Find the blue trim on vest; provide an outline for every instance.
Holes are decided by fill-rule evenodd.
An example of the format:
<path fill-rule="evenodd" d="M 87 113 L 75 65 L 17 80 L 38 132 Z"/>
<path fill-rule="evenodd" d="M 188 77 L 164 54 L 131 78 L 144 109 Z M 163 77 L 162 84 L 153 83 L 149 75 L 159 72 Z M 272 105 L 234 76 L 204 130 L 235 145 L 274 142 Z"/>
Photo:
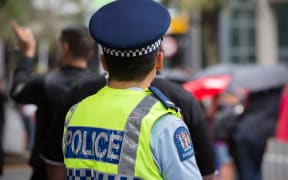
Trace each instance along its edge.
<path fill-rule="evenodd" d="M 169 109 L 173 109 L 177 111 L 175 112 L 180 112 L 180 111 L 179 107 L 178 107 L 163 94 L 157 87 L 151 86 L 150 85 L 149 89 L 157 99 L 159 99 L 161 102 L 165 107 L 165 108 Z"/>

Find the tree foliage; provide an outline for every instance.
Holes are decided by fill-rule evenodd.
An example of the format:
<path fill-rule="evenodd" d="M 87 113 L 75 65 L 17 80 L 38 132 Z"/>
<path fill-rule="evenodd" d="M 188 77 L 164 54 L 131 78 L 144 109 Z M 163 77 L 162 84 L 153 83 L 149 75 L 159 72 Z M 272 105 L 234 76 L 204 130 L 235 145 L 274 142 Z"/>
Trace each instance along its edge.
<path fill-rule="evenodd" d="M 83 5 L 83 0 L 39 0 L 36 1 L 42 5 L 35 5 L 36 0 L 0 0 L 0 20 L 1 24 L 0 33 L 0 43 L 4 41 L 5 49 L 5 57 L 7 61 L 7 72 L 14 68 L 16 60 L 15 45 L 15 36 L 11 26 L 11 22 L 15 21 L 21 26 L 27 27 L 31 29 L 39 46 L 41 40 L 43 42 L 48 42 L 49 49 L 49 53 L 53 53 L 55 48 L 56 42 L 59 36 L 60 31 L 64 26 L 79 24 L 84 23 L 84 21 L 86 10 L 86 6 Z M 74 13 L 62 13 L 65 11 L 69 10 L 68 6 L 72 4 L 74 3 Z"/>
<path fill-rule="evenodd" d="M 2 25 L 1 24 L 0 33 L 0 38 L 5 39 L 9 38 L 12 35 L 11 28 L 10 24 L 12 20 L 16 20 L 21 23 L 26 23 L 29 19 L 31 15 L 32 10 L 31 12 L 32 7 L 31 2 L 30 0 L 20 0 L 22 1 L 16 0 L 1 0 L 0 7 L 0 21 Z"/>
<path fill-rule="evenodd" d="M 163 0 L 160 2 L 169 7 L 177 7 L 181 9 L 182 10 L 186 10 L 190 11 L 195 9 L 203 11 L 212 10 L 212 9 L 221 7 L 223 4 L 224 3 L 228 1 L 229 0 Z"/>
<path fill-rule="evenodd" d="M 0 21 L 2 25 L 0 29 L 0 39 L 10 39 L 13 35 L 10 24 L 12 20 L 16 21 L 21 25 L 31 28 L 35 35 L 40 38 L 50 39 L 54 39 L 58 34 L 61 28 L 66 25 L 71 24 L 76 24 L 83 23 L 85 16 L 85 7 L 82 0 L 62 0 L 57 1 L 57 7 L 54 6 L 46 0 L 43 0 L 43 3 L 46 3 L 47 7 L 39 9 L 33 6 L 33 0 L 0 0 Z M 66 7 L 66 3 L 74 3 L 79 10 L 74 14 L 61 14 L 62 10 Z"/>

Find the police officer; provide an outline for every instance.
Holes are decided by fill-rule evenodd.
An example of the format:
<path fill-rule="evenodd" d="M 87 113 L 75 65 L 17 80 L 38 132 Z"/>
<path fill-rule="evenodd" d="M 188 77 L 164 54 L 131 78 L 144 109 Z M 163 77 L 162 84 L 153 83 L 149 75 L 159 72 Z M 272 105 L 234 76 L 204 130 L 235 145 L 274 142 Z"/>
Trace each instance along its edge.
<path fill-rule="evenodd" d="M 204 118 L 204 114 L 199 104 L 194 97 L 190 93 L 186 91 L 178 84 L 172 82 L 166 79 L 160 77 L 156 77 L 153 81 L 151 85 L 155 86 L 159 89 L 173 102 L 180 108 L 182 113 L 184 122 L 186 123 L 190 133 L 193 138 L 193 144 L 195 151 L 195 155 L 196 161 L 202 176 L 204 180 L 214 180 L 216 177 L 215 171 L 216 167 L 214 149 L 207 124 Z M 96 93 L 101 88 L 106 85 L 107 81 L 104 74 L 101 76 L 93 77 L 86 79 L 81 82 L 72 90 L 71 95 L 71 101 L 68 105 L 68 110 L 72 105 L 77 103 L 86 97 Z"/>
<path fill-rule="evenodd" d="M 67 179 L 88 179 L 163 179 L 167 180 L 184 179 L 202 179 L 196 163 L 192 141 L 188 129 L 183 121 L 177 107 L 158 90 L 150 85 L 155 76 L 157 71 L 161 70 L 163 61 L 163 54 L 159 49 L 162 37 L 169 27 L 170 21 L 170 16 L 166 8 L 152 0 L 119 0 L 107 4 L 100 8 L 92 17 L 89 24 L 90 32 L 93 38 L 101 44 L 103 52 L 101 56 L 101 63 L 109 75 L 108 84 L 93 95 L 86 98 L 71 108 L 67 115 L 64 132 L 63 143 L 64 160 L 67 171 Z"/>
<path fill-rule="evenodd" d="M 54 136 L 57 134 L 63 134 L 63 129 L 65 117 L 67 112 L 66 103 L 68 97 L 71 89 L 77 84 L 79 80 L 87 77 L 94 76 L 87 68 L 88 59 L 92 53 L 94 46 L 94 42 L 90 35 L 87 27 L 79 26 L 68 27 L 63 29 L 60 36 L 58 46 L 58 67 L 47 74 L 43 75 L 33 75 L 33 68 L 36 46 L 35 40 L 31 31 L 27 28 L 18 26 L 15 22 L 12 24 L 23 56 L 18 63 L 13 75 L 12 86 L 10 92 L 11 97 L 18 103 L 27 104 L 27 103 L 37 105 L 36 118 L 36 129 L 35 142 L 29 163 L 33 169 L 31 180 L 44 180 L 48 178 L 50 180 L 65 179 L 66 173 L 63 161 L 63 155 L 61 150 L 59 153 L 58 149 L 62 150 L 62 137 Z"/>

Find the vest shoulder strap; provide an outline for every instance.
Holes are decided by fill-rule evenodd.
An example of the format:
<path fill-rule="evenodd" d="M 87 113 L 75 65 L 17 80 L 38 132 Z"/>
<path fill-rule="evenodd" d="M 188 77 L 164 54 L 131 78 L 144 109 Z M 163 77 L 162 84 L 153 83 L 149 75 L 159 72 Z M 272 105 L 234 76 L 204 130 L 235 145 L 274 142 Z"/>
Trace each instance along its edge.
<path fill-rule="evenodd" d="M 165 108 L 169 109 L 173 109 L 178 113 L 180 113 L 180 108 L 176 106 L 173 102 L 168 99 L 168 97 L 163 94 L 157 87 L 151 86 L 150 85 L 149 89 L 156 98 L 160 100 L 160 101 L 165 107 Z"/>

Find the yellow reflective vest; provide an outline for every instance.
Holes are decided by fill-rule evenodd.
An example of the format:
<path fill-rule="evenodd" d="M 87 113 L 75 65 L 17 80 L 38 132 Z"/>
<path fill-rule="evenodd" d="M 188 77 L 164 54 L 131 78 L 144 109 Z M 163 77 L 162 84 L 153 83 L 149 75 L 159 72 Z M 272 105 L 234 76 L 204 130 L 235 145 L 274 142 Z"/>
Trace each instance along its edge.
<path fill-rule="evenodd" d="M 165 108 L 159 99 L 158 99 L 148 90 L 144 91 L 140 91 L 128 89 L 113 89 L 106 86 L 97 93 L 85 99 L 78 104 L 71 108 L 67 115 L 64 132 L 63 141 L 64 162 L 67 170 L 67 178 L 72 177 L 80 177 L 78 178 L 90 177 L 93 179 L 120 179 L 135 180 L 142 179 L 153 180 L 162 179 L 157 167 L 153 160 L 150 148 L 150 134 L 153 124 L 162 116 L 168 113 L 173 113 L 179 117 L 179 114 L 174 110 Z"/>

